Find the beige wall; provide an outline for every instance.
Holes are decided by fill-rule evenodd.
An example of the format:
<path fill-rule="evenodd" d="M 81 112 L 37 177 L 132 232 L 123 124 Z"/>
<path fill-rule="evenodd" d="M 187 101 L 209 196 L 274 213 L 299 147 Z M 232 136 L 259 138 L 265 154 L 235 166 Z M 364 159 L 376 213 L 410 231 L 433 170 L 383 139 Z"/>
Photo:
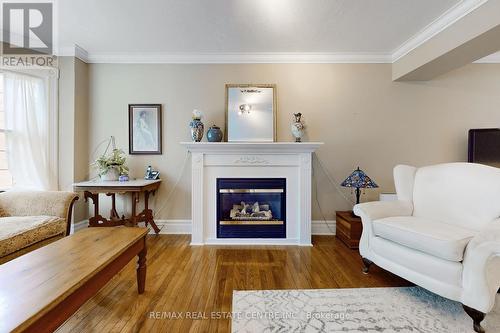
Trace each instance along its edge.
<path fill-rule="evenodd" d="M 59 69 L 60 73 L 59 78 L 59 106 L 58 104 L 59 112 L 59 163 L 58 167 L 59 173 L 59 188 L 62 190 L 68 190 L 73 182 L 74 160 L 73 162 L 74 148 L 74 103 L 75 87 L 74 83 L 75 79 L 74 65 L 75 61 L 75 57 L 60 57 L 58 60 Z"/>
<path fill-rule="evenodd" d="M 59 84 L 59 186 L 61 190 L 72 191 L 72 183 L 87 179 L 89 175 L 88 118 L 89 84 L 88 69 L 89 65 L 74 57 L 59 57 L 59 64 L 60 75 Z M 74 220 L 79 221 L 88 218 L 87 205 L 82 199 L 75 205 L 74 216 Z"/>
<path fill-rule="evenodd" d="M 75 121 L 74 128 L 74 134 L 75 138 L 74 143 L 74 182 L 85 181 L 89 176 L 89 141 L 88 137 L 89 131 L 88 127 L 89 125 L 89 80 L 88 69 L 89 65 L 79 59 L 75 59 L 75 96 L 74 117 Z M 74 221 L 80 221 L 88 218 L 88 205 L 81 200 L 75 205 L 75 210 Z"/>
<path fill-rule="evenodd" d="M 160 65 L 92 64 L 89 68 L 90 96 L 89 151 L 93 151 L 99 142 L 111 135 L 116 136 L 118 146 L 128 151 L 127 107 L 129 103 L 161 103 L 163 107 L 164 148 L 161 156 L 129 156 L 129 163 L 133 177 L 142 177 L 145 167 L 150 164 L 161 171 L 164 182 L 154 201 L 157 209 L 164 206 L 158 217 L 165 219 L 190 219 L 190 165 L 182 172 L 181 168 L 187 153 L 178 143 L 190 139 L 188 126 L 193 108 L 204 110 L 206 128 L 214 123 L 224 126 L 224 84 L 229 83 L 276 83 L 278 90 L 278 141 L 292 141 L 289 129 L 293 112 L 303 112 L 307 124 L 308 140 L 326 142 L 316 154 L 330 175 L 341 181 L 358 165 L 380 185 L 380 190 L 368 190 L 362 200 L 375 200 L 380 192 L 393 191 L 392 168 L 400 162 L 420 166 L 435 163 L 466 160 L 467 144 L 467 132 L 468 128 L 500 126 L 500 65 L 486 64 L 470 65 L 428 82 L 392 82 L 390 64 L 210 65 Z M 335 210 L 349 208 L 349 204 L 328 181 L 323 171 L 315 161 L 315 177 L 318 184 L 318 196 L 323 212 L 328 219 L 333 219 Z M 179 175 L 182 179 L 168 203 L 165 199 Z M 314 202 L 313 219 L 321 219 L 321 214 Z M 351 196 L 349 190 L 344 190 L 345 195 Z"/>

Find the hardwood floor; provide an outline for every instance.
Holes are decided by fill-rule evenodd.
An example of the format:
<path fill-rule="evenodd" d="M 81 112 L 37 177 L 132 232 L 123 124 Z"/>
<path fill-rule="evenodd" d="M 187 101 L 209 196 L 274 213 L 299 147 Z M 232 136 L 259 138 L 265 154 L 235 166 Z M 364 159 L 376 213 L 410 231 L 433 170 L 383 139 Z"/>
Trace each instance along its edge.
<path fill-rule="evenodd" d="M 241 247 L 216 246 L 189 247 L 190 235 L 160 235 L 148 236 L 147 273 L 146 292 L 142 295 L 137 294 L 135 263 L 129 264 L 96 295 L 85 304 L 57 331 L 60 332 L 230 332 L 230 319 L 227 314 L 231 311 L 232 290 L 342 288 L 406 286 L 410 283 L 373 265 L 369 275 L 362 274 L 362 264 L 357 250 L 352 250 L 332 236 L 313 236 L 314 247 L 277 246 Z"/>

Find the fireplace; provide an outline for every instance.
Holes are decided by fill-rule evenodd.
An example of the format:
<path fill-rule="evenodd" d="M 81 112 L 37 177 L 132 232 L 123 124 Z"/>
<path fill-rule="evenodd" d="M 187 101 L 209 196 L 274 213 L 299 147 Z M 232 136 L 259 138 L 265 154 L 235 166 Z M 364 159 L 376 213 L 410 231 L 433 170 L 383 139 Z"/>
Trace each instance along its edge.
<path fill-rule="evenodd" d="M 217 238 L 286 238 L 286 178 L 217 178 Z"/>
<path fill-rule="evenodd" d="M 254 143 L 222 142 L 218 143 L 204 142 L 181 143 L 192 153 L 191 162 L 192 170 L 191 213 L 192 218 L 191 229 L 191 245 L 288 245 L 311 246 L 311 171 L 312 153 L 323 144 L 311 142 L 295 143 L 286 142 Z M 272 181 L 281 178 L 278 190 L 284 189 L 271 197 L 273 199 L 278 195 L 283 204 L 279 207 L 281 216 L 276 221 L 284 224 L 248 224 L 227 224 L 236 222 L 230 219 L 232 206 L 224 211 L 220 206 L 225 193 L 219 193 L 219 187 L 223 189 L 269 189 Z M 240 184 L 224 184 L 224 180 L 233 181 L 241 180 Z M 271 213 L 274 219 L 279 215 L 276 209 L 271 207 Z M 257 200 L 251 198 L 239 201 L 249 202 Z M 245 238 L 250 237 L 277 237 L 275 238 Z M 264 186 L 257 184 L 268 181 Z M 231 205 L 242 204 L 237 202 Z M 249 179 L 251 183 L 245 182 Z"/>

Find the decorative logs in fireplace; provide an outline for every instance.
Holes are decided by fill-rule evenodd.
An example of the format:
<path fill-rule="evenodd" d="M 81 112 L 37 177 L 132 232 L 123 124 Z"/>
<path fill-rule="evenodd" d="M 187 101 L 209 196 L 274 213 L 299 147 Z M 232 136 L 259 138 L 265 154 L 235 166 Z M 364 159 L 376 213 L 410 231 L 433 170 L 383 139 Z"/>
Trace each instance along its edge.
<path fill-rule="evenodd" d="M 243 200 L 240 205 L 237 204 L 233 205 L 233 209 L 231 209 L 230 214 L 230 218 L 234 220 L 272 220 L 272 212 L 269 204 L 260 205 L 259 202 L 255 202 L 252 204 L 245 203 Z"/>
<path fill-rule="evenodd" d="M 286 179 L 282 178 L 219 178 L 217 181 L 217 238 L 286 238 Z"/>

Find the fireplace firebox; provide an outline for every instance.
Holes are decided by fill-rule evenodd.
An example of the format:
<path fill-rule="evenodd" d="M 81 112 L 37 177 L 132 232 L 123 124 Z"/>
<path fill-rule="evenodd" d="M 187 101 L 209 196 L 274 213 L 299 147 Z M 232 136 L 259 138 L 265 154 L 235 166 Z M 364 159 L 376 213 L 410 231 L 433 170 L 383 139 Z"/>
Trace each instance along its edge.
<path fill-rule="evenodd" d="M 286 238 L 286 178 L 217 178 L 217 238 Z"/>

